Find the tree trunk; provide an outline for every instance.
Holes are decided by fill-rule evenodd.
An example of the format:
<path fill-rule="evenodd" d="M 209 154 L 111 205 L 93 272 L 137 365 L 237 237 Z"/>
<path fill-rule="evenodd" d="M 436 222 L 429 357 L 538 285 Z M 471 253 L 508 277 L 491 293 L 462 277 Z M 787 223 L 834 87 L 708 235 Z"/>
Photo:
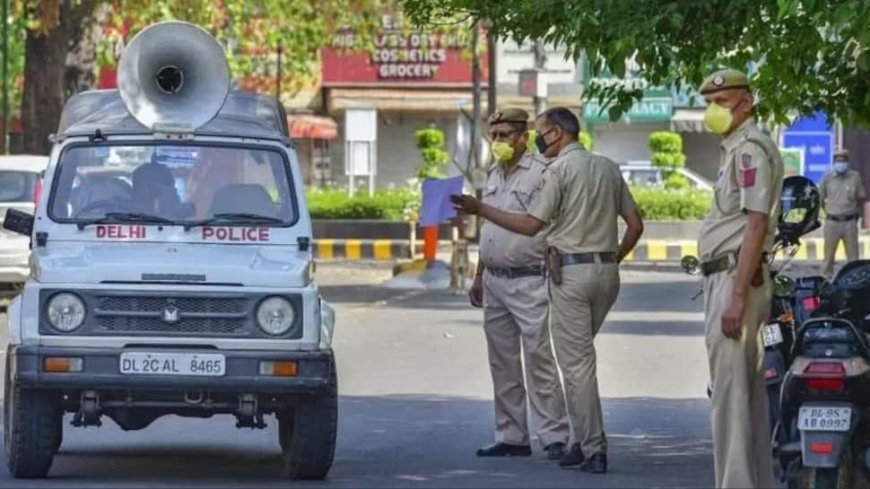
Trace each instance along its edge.
<path fill-rule="evenodd" d="M 79 43 L 79 38 L 85 30 L 82 26 L 93 11 L 94 0 L 64 0 L 61 5 L 60 24 L 43 34 L 28 30 L 25 48 L 25 79 L 21 111 L 23 135 L 23 152 L 31 154 L 47 155 L 50 151 L 51 144 L 48 138 L 56 129 L 66 97 L 66 69 L 68 52 Z"/>
<path fill-rule="evenodd" d="M 65 87 L 65 97 L 68 98 L 80 92 L 96 88 L 96 62 L 98 48 L 103 35 L 102 29 L 112 12 L 112 7 L 107 2 L 95 8 L 92 6 L 84 8 L 86 1 L 77 7 L 77 14 L 80 20 L 71 26 L 72 31 L 71 36 L 72 46 L 66 58 L 66 66 L 64 83 Z M 87 19 L 88 14 L 92 17 Z M 89 0 L 92 5 L 93 0 Z"/>

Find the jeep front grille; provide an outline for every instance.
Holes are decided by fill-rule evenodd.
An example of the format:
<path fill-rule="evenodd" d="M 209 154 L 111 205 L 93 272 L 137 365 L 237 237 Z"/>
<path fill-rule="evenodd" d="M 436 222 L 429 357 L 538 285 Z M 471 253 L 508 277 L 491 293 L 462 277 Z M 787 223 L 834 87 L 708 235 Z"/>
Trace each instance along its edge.
<path fill-rule="evenodd" d="M 61 332 L 51 327 L 47 315 L 47 304 L 54 294 L 70 291 L 62 289 L 44 289 L 40 291 L 40 315 L 39 332 L 44 335 L 85 336 L 189 337 L 209 337 L 263 339 L 301 339 L 303 334 L 303 319 L 302 296 L 298 294 L 280 294 L 290 301 L 296 313 L 294 324 L 285 334 L 276 337 L 268 335 L 256 323 L 256 309 L 262 300 L 275 294 L 268 293 L 220 292 L 176 290 L 165 288 L 161 290 L 128 290 L 83 289 L 71 291 L 84 301 L 87 311 L 83 325 L 72 332 Z"/>
<path fill-rule="evenodd" d="M 196 334 L 242 336 L 249 334 L 246 329 L 248 300 L 244 298 L 226 297 L 184 297 L 109 295 L 96 297 L 95 320 L 95 332 L 106 334 L 153 333 L 163 335 L 185 335 Z"/>

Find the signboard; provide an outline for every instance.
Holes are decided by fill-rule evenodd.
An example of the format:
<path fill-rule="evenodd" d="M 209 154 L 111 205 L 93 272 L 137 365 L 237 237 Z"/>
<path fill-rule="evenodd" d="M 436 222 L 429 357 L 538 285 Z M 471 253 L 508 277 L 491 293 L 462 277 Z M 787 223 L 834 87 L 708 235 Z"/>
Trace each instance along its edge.
<path fill-rule="evenodd" d="M 472 85 L 470 50 L 473 35 L 470 31 L 458 30 L 454 33 L 411 31 L 405 29 L 401 17 L 387 14 L 382 16 L 381 29 L 373 41 L 374 50 L 363 49 L 364 40 L 351 30 L 345 30 L 334 36 L 329 46 L 322 50 L 322 86 L 406 85 L 411 84 L 444 85 Z M 488 67 L 487 62 L 485 34 L 481 33 L 481 47 L 484 51 L 481 56 L 482 85 L 486 85 Z"/>
<path fill-rule="evenodd" d="M 655 122 L 668 121 L 671 119 L 673 110 L 672 99 L 665 97 L 653 97 L 646 98 L 634 104 L 627 113 L 623 114 L 621 121 L 628 123 L 637 122 Z M 595 124 L 610 123 L 608 109 L 601 112 L 601 107 L 596 100 L 589 100 L 583 104 L 583 118 L 588 123 Z"/>
<path fill-rule="evenodd" d="M 662 122 L 671 120 L 673 112 L 673 96 L 669 89 L 662 87 L 652 87 L 646 80 L 640 76 L 639 66 L 631 59 L 626 61 L 626 75 L 620 79 L 608 71 L 604 71 L 598 76 L 592 76 L 591 69 L 588 59 L 584 59 L 583 74 L 584 86 L 588 88 L 594 86 L 617 86 L 627 89 L 642 89 L 643 97 L 641 101 L 634 104 L 628 112 L 620 120 L 627 123 L 636 122 Z M 584 102 L 583 113 L 584 120 L 588 123 L 597 124 L 610 122 L 607 108 L 601 113 L 601 107 L 596 100 L 589 100 Z"/>
<path fill-rule="evenodd" d="M 688 88 L 684 86 L 678 91 L 675 86 L 671 88 L 673 108 L 703 108 L 707 106 L 706 101 L 702 95 L 692 88 Z"/>
<path fill-rule="evenodd" d="M 547 97 L 547 82 L 546 75 L 544 72 L 534 69 L 527 69 L 519 72 L 519 91 L 520 95 L 530 97 L 539 97 L 543 98 Z"/>
<path fill-rule="evenodd" d="M 800 150 L 804 154 L 803 175 L 818 183 L 832 165 L 835 136 L 826 116 L 819 111 L 814 116 L 796 120 L 792 125 L 783 131 L 781 146 Z"/>
<path fill-rule="evenodd" d="M 780 153 L 784 164 L 784 177 L 799 175 L 803 175 L 804 171 L 804 153 L 802 149 L 794 148 L 779 148 Z"/>

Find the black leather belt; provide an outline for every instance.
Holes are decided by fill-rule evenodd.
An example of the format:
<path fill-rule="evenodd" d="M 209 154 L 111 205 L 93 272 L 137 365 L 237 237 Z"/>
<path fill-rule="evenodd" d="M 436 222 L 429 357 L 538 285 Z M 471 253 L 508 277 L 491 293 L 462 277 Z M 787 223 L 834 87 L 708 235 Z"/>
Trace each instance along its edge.
<path fill-rule="evenodd" d="M 706 262 L 702 262 L 700 265 L 701 274 L 706 277 L 707 276 L 729 270 L 737 266 L 737 254 L 733 253 L 714 258 Z M 762 263 L 766 262 L 770 254 L 765 251 L 762 255 Z"/>
<path fill-rule="evenodd" d="M 827 219 L 837 222 L 848 222 L 859 218 L 859 214 L 852 214 L 850 215 L 827 215 Z"/>
<path fill-rule="evenodd" d="M 517 278 L 533 276 L 544 276 L 544 266 L 538 266 L 512 267 L 498 268 L 486 266 L 486 270 L 492 275 L 505 278 Z"/>
<path fill-rule="evenodd" d="M 616 253 L 611 252 L 597 253 L 591 252 L 589 253 L 565 254 L 561 255 L 561 262 L 562 266 L 567 266 L 577 264 L 589 264 L 597 262 L 595 259 L 597 255 L 602 263 L 616 263 L 617 259 Z"/>

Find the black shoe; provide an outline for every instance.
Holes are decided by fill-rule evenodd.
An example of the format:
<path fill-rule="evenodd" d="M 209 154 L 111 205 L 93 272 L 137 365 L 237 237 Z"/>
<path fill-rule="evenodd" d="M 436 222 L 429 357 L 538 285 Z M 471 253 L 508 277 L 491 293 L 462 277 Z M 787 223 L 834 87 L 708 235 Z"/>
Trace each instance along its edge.
<path fill-rule="evenodd" d="M 477 452 L 477 457 L 493 457 L 516 456 L 531 456 L 531 450 L 530 446 L 520 445 L 512 445 L 499 442 L 489 446 L 481 448 Z"/>
<path fill-rule="evenodd" d="M 560 442 L 556 442 L 549 445 L 544 449 L 547 451 L 547 457 L 551 460 L 560 460 L 564 456 L 565 452 L 565 443 Z"/>
<path fill-rule="evenodd" d="M 581 449 L 581 445 L 578 443 L 574 443 L 571 447 L 569 451 L 563 455 L 559 461 L 559 467 L 569 467 L 579 465 L 583 463 L 585 459 Z"/>
<path fill-rule="evenodd" d="M 603 452 L 598 452 L 589 458 L 580 466 L 580 470 L 583 472 L 602 474 L 607 472 L 607 455 Z"/>

